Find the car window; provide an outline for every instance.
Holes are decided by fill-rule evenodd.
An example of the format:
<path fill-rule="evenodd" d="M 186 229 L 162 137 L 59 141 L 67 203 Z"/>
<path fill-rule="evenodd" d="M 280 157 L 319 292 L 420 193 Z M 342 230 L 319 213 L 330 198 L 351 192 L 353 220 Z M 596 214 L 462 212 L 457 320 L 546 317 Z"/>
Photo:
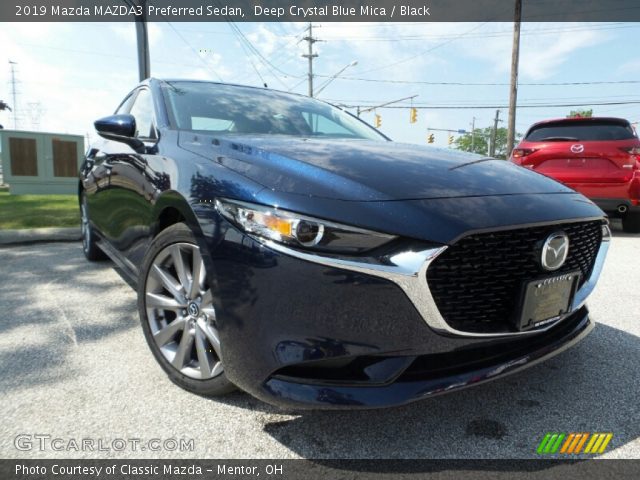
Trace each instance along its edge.
<path fill-rule="evenodd" d="M 195 131 L 214 131 L 226 134 L 269 134 L 303 136 L 329 136 L 339 138 L 354 138 L 378 140 L 388 140 L 384 136 L 365 123 L 343 111 L 326 103 L 302 96 L 263 89 L 203 82 L 178 81 L 180 82 L 164 82 L 162 88 L 165 101 L 172 125 L 177 129 Z"/>
<path fill-rule="evenodd" d="M 310 114 L 303 116 L 309 125 L 310 132 L 315 135 L 335 136 L 339 137 L 350 136 L 349 130 L 336 121 L 323 115 L 315 114 Z"/>
<path fill-rule="evenodd" d="M 626 140 L 636 138 L 635 132 L 629 124 L 604 121 L 600 122 L 593 121 L 565 122 L 552 123 L 544 124 L 533 128 L 527 135 L 526 140 L 531 141 L 559 140 L 576 141 L 594 141 L 617 140 Z"/>
<path fill-rule="evenodd" d="M 134 117 L 136 121 L 136 136 L 143 138 L 155 138 L 155 132 L 153 118 L 153 104 L 150 92 L 146 89 L 141 89 L 136 97 L 130 112 Z"/>
<path fill-rule="evenodd" d="M 233 121 L 227 119 L 213 118 L 202 117 L 193 116 L 191 119 L 191 127 L 193 130 L 216 131 L 230 131 L 233 127 Z"/>

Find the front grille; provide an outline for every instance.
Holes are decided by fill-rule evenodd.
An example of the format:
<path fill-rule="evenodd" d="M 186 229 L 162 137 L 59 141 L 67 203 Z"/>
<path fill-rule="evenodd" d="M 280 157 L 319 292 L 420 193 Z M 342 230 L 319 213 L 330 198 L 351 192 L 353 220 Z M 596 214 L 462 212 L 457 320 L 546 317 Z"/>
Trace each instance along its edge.
<path fill-rule="evenodd" d="M 461 331 L 477 333 L 492 333 L 514 331 L 514 321 L 519 314 L 521 292 L 524 282 L 545 276 L 580 270 L 581 274 L 580 286 L 587 280 L 591 273 L 602 237 L 601 221 L 553 225 L 477 234 L 464 237 L 446 250 L 428 267 L 427 280 L 435 302 L 443 318 L 451 327 Z M 540 266 L 539 261 L 542 245 L 548 235 L 557 231 L 565 231 L 570 240 L 569 253 L 564 265 L 557 271 L 547 272 Z"/>

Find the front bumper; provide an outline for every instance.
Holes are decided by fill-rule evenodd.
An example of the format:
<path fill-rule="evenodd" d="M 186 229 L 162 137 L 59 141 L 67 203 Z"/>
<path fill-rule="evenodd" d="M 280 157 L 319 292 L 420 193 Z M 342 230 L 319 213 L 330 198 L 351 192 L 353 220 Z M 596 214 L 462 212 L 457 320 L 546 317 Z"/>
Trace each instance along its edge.
<path fill-rule="evenodd" d="M 490 354 L 485 347 L 455 352 L 450 361 L 434 355 L 407 357 L 406 369 L 398 372 L 394 378 L 386 383 L 365 386 L 303 383 L 298 379 L 276 376 L 267 381 L 259 397 L 272 403 L 293 408 L 320 408 L 325 409 L 370 408 L 397 406 L 440 394 L 451 392 L 490 381 L 514 373 L 557 355 L 581 340 L 594 328 L 585 306 L 559 327 L 529 341 L 497 346 Z M 431 359 L 435 365 L 431 367 Z"/>
<path fill-rule="evenodd" d="M 592 276 L 576 295 L 572 313 L 538 330 L 505 334 L 473 334 L 452 330 L 441 318 L 429 297 L 425 274 L 430 261 L 444 248 L 426 244 L 412 249 L 412 255 L 384 256 L 371 263 L 316 259 L 288 251 L 278 245 L 260 242 L 242 233 L 223 219 L 218 225 L 204 233 L 205 261 L 216 282 L 215 289 L 218 294 L 214 301 L 226 375 L 236 385 L 264 401 L 284 407 L 303 408 L 368 408 L 398 405 L 498 378 L 553 356 L 585 336 L 592 327 L 584 303 L 600 272 L 609 242 L 603 242 Z"/>

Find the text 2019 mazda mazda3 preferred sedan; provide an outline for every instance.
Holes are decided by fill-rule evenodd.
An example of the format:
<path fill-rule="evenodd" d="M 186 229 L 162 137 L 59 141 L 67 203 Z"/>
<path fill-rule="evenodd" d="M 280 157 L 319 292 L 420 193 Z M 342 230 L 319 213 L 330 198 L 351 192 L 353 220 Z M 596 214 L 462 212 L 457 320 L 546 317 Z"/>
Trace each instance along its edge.
<path fill-rule="evenodd" d="M 504 161 L 456 152 L 391 142 L 371 127 L 338 108 L 310 98 L 264 89 L 205 82 L 149 79 L 141 84 L 122 102 L 115 115 L 94 122 L 102 140 L 90 148 L 80 174 L 79 190 L 85 255 L 92 261 L 106 252 L 137 285 L 139 312 L 145 337 L 157 361 L 177 385 L 203 395 L 218 395 L 238 387 L 265 401 L 293 408 L 358 408 L 397 405 L 497 378 L 552 356 L 586 336 L 592 326 L 585 303 L 600 273 L 611 235 L 602 211 L 585 197 L 544 176 Z"/>

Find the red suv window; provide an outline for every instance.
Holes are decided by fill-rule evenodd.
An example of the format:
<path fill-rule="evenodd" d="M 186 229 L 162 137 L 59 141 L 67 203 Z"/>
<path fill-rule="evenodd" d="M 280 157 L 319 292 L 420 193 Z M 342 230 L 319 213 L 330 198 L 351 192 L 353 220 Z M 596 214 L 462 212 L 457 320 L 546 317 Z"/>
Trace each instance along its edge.
<path fill-rule="evenodd" d="M 595 141 L 618 140 L 626 140 L 635 138 L 636 136 L 631 126 L 627 123 L 621 123 L 613 121 L 589 121 L 579 120 L 575 122 L 565 120 L 555 123 L 546 123 L 532 128 L 528 133 L 526 137 L 526 141 Z"/>

